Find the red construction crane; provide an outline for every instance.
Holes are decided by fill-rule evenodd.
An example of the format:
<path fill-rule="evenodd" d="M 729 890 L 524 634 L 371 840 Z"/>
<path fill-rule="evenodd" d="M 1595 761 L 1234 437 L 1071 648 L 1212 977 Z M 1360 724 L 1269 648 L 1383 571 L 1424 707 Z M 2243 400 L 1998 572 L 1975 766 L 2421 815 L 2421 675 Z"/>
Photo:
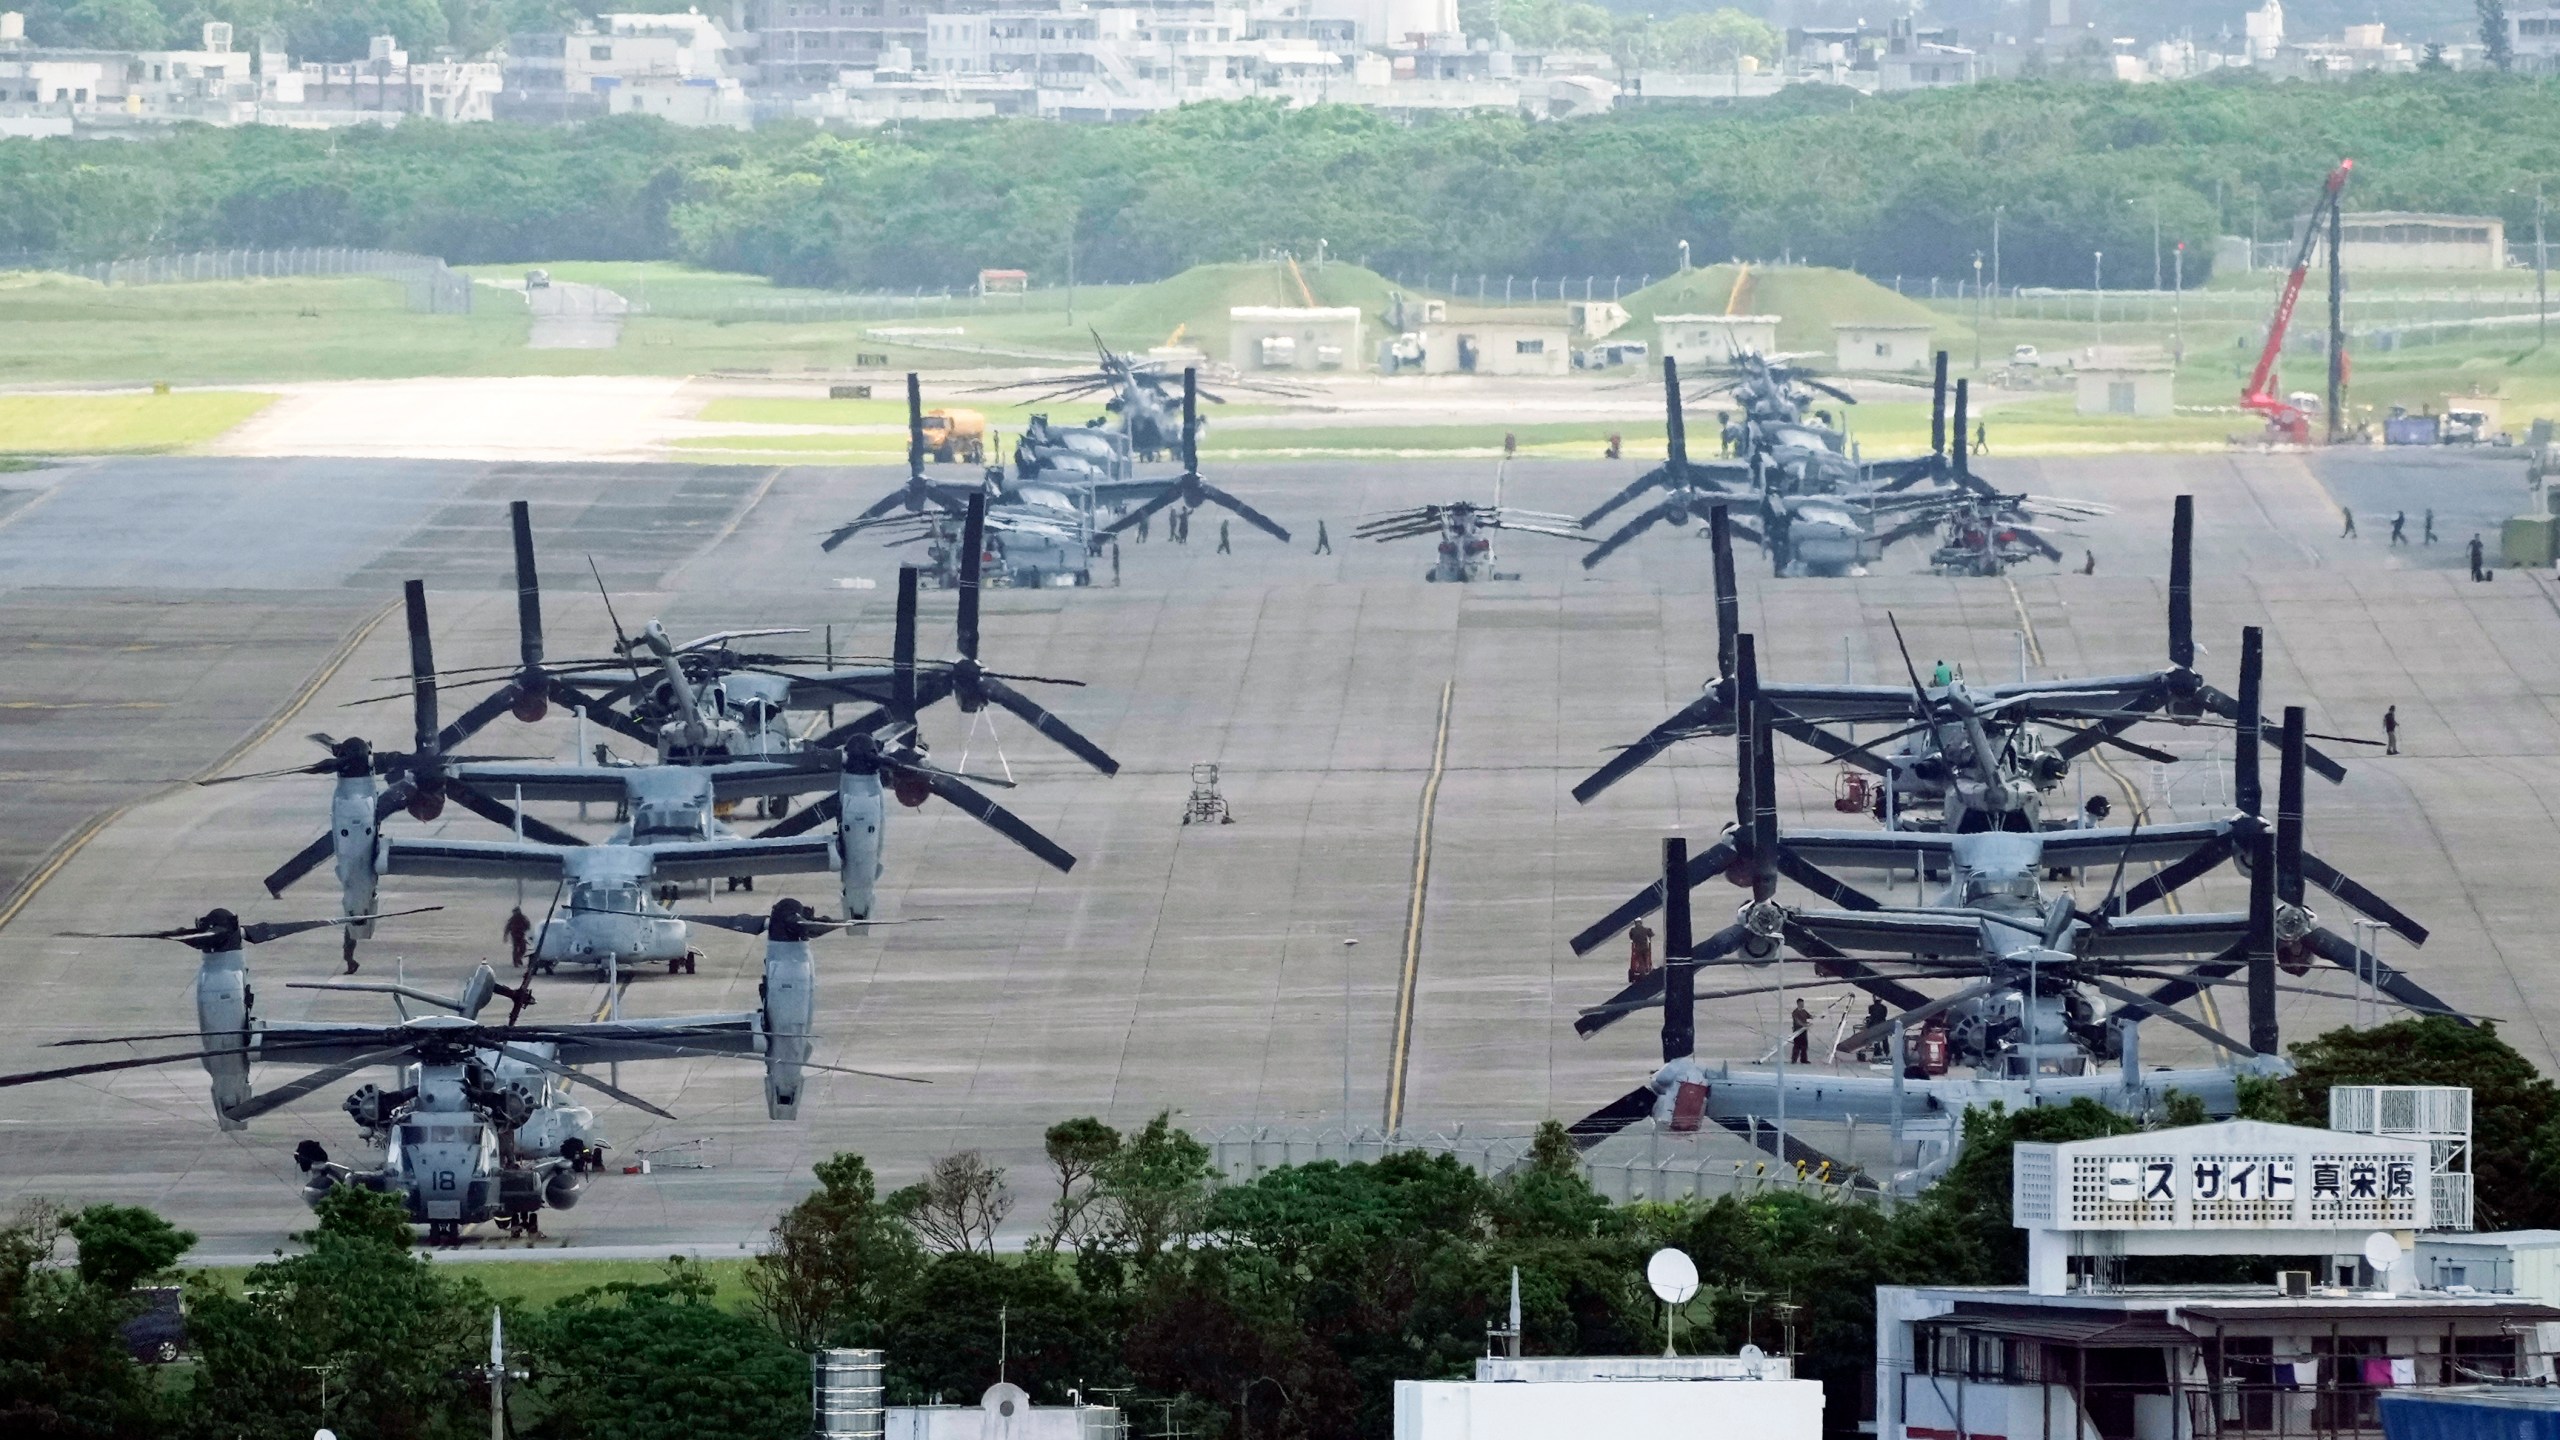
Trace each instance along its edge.
<path fill-rule="evenodd" d="M 2276 307 L 2263 351 L 2241 399 L 2241 407 L 2264 415 L 2270 440 L 2306 445 L 2310 438 L 2309 420 L 2300 409 L 2271 391 L 2278 382 L 2276 370 L 2280 353 L 2310 262 L 2321 236 L 2325 219 L 2336 211 L 2354 163 L 2352 159 L 2344 159 L 2328 176 L 2320 199 L 2306 225 L 2298 253 Z"/>

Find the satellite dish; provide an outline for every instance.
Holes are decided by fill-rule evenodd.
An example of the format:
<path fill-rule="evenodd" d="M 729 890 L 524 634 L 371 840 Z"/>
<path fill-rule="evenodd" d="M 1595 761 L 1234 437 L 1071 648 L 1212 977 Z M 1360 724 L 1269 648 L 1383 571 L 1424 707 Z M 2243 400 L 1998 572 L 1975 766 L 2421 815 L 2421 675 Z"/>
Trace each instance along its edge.
<path fill-rule="evenodd" d="M 1755 1366 L 1765 1358 L 1765 1352 L 1755 1344 L 1746 1343 L 1738 1353 L 1738 1358 L 1747 1364 Z"/>
<path fill-rule="evenodd" d="M 2378 1273 L 2387 1273 L 2403 1258 L 2403 1248 L 2394 1236 L 2387 1232 L 2377 1231 L 2368 1236 L 2362 1247 L 2362 1254 L 2367 1263 Z"/>
<path fill-rule="evenodd" d="M 1691 1258 L 1677 1248 L 1664 1248 L 1654 1253 L 1648 1262 L 1647 1275 L 1649 1285 L 1658 1298 L 1672 1305 L 1686 1304 L 1699 1290 L 1699 1274 Z"/>

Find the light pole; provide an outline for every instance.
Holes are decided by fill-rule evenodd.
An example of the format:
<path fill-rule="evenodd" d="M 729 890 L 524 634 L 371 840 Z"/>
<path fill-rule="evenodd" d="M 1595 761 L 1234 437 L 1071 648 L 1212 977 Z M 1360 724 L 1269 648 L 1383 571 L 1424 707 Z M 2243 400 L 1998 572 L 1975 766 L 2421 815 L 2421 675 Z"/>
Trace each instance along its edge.
<path fill-rule="evenodd" d="M 2005 213 L 2005 206 L 1995 205 L 1992 221 L 1991 246 L 1991 285 L 1996 290 L 2001 284 L 2000 243 L 2002 219 Z"/>
<path fill-rule="evenodd" d="M 1342 943 L 1344 960 L 1343 973 L 1342 1111 L 1346 1150 L 1345 1164 L 1351 1163 L 1352 1089 L 1352 1025 L 1353 1007 L 1352 986 L 1353 976 L 1352 957 L 1360 940 L 1356 938 L 1345 938 Z"/>
<path fill-rule="evenodd" d="M 2093 322 L 2094 332 L 2093 349 L 2103 345 L 2103 250 L 2093 251 Z"/>
<path fill-rule="evenodd" d="M 1973 367 L 1977 373 L 1981 370 L 1983 363 L 1982 347 L 1983 343 L 1984 308 L 1983 279 L 1983 256 L 1978 250 L 1973 257 L 1974 283 L 1976 295 L 1976 340 Z"/>
<path fill-rule="evenodd" d="M 2183 257 L 2186 246 L 2184 240 L 2177 242 L 2174 253 L 2175 271 L 2175 287 L 2173 291 L 2173 363 L 2183 365 L 2182 299 L 2183 295 Z"/>
<path fill-rule="evenodd" d="M 2156 199 L 2138 198 L 2128 201 L 2128 204 L 2149 205 L 2152 220 L 2153 262 L 2152 290 L 2156 293 L 2162 283 L 2162 243 L 2160 211 Z"/>
<path fill-rule="evenodd" d="M 2547 294 L 2547 250 L 2545 240 L 2545 212 L 2543 182 L 2537 179 L 2535 221 L 2535 257 L 2537 300 L 2537 348 L 2547 344 L 2548 317 Z"/>

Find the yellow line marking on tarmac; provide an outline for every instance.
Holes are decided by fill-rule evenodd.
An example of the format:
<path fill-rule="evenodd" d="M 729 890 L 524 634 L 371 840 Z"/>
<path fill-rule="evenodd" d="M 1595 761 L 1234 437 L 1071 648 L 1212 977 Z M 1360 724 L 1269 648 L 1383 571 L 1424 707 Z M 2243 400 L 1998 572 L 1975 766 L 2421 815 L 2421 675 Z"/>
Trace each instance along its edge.
<path fill-rule="evenodd" d="M 2150 812 L 2136 785 L 2115 767 L 2101 746 L 2088 752 L 2091 761 L 2112 780 L 2122 793 L 2136 826 L 2149 824 Z M 2026 642 L 2031 662 L 2040 668 L 2046 663 L 2030 614 L 2013 579 L 2004 577 Z M 2223 1026 L 2212 989 L 2205 987 L 2198 990 L 2197 1000 L 2209 1024 L 2218 1030 Z M 2163 897 L 2163 903 L 2170 913 L 2184 913 L 2178 898 L 2173 892 Z M 2156 863 L 2151 867 L 2155 876 L 2162 867 Z"/>
<path fill-rule="evenodd" d="M 65 842 L 0 907 L 0 929 L 5 929 L 54 876 L 102 832 L 137 806 L 217 774 L 291 723 L 382 622 L 400 606 L 398 601 L 386 603 L 348 636 L 296 694 L 260 728 L 186 780 L 114 808 L 90 822 Z"/>
<path fill-rule="evenodd" d="M 1417 989 L 1421 940 L 1436 801 L 1444 771 L 1455 679 L 1445 681 L 1440 705 L 1432 764 L 1421 796 L 1411 896 L 1405 938 L 1385 1120 L 1386 1129 L 1393 1134 L 1401 1125 Z"/>

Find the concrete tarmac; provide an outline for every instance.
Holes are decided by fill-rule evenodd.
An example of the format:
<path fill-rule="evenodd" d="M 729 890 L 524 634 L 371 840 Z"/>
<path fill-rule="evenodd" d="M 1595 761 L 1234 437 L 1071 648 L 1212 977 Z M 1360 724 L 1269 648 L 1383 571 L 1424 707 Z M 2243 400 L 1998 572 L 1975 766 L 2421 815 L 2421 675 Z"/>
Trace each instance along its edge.
<path fill-rule="evenodd" d="M 1379 1124 L 1401 1059 L 1405 1127 L 1509 1131 L 1585 1112 L 1648 1074 L 1657 1044 L 1643 1016 L 1584 1042 L 1569 1021 L 1621 982 L 1622 951 L 1573 958 L 1564 939 L 1648 879 L 1666 830 L 1709 838 L 1731 813 L 1730 743 L 1692 742 L 1582 807 L 1567 792 L 1608 753 L 1692 697 L 1713 663 L 1714 627 L 1704 542 L 1658 531 L 1586 574 L 1568 541 L 1505 538 L 1512 583 L 1428 586 L 1429 543 L 1356 544 L 1355 514 L 1491 493 L 1489 465 L 1417 462 L 1227 466 L 1211 477 L 1298 531 L 1288 547 L 1235 523 L 1233 555 L 1214 554 L 1219 511 L 1200 513 L 1189 546 L 1123 543 L 1120 588 L 988 594 L 985 654 L 992 668 L 1085 679 L 1038 695 L 1124 762 L 1099 777 L 1007 717 L 927 716 L 937 761 L 1021 781 L 1002 801 L 1081 857 L 1061 876 L 939 803 L 892 815 L 881 915 L 938 919 L 823 942 L 821 1059 L 930 1078 L 930 1088 L 825 1076 L 793 1125 L 765 1121 L 754 1066 L 695 1060 L 624 1066 L 622 1079 L 682 1118 L 600 1111 L 620 1155 L 656 1154 L 651 1176 L 608 1175 L 546 1229 L 574 1246 L 733 1245 L 756 1240 L 828 1153 L 860 1151 L 896 1186 L 940 1154 L 975 1146 L 1013 1169 L 1020 1229 L 1047 1203 L 1042 1129 L 1081 1113 L 1130 1127 L 1165 1109 L 1193 1131 L 1341 1123 L 1347 1026 L 1353 1122 Z M 603 655 L 612 635 L 584 564 L 592 552 L 626 625 L 661 614 L 674 632 L 802 624 L 804 649 L 885 653 L 898 552 L 815 542 L 897 478 L 884 470 L 171 459 L 112 461 L 8 478 L 39 493 L 0 523 L 0 653 L 14 657 L 7 697 L 151 701 L 162 710 L 31 710 L 45 733 L 19 753 L 0 709 L 0 862 L 39 871 L 95 817 L 126 807 L 58 865 L 0 933 L 16 1018 L 0 1032 L 0 1069 L 59 1062 L 50 1040 L 186 1026 L 192 955 L 176 945 L 64 938 L 58 931 L 156 928 L 224 903 L 258 919 L 331 913 L 326 873 L 270 903 L 256 881 L 326 818 L 326 781 L 292 778 L 206 788 L 175 785 L 254 737 L 233 770 L 307 762 L 313 729 L 406 746 L 406 703 L 351 708 L 406 668 L 396 617 L 332 659 L 412 574 L 429 578 L 440 665 L 510 664 L 516 643 L 504 502 L 533 501 L 552 656 Z M 2425 950 L 2384 952 L 2551 1068 L 2560 1006 L 2537 981 L 2560 788 L 2560 604 L 2548 578 L 2508 573 L 2489 586 L 2381 542 L 2376 506 L 2437 504 L 2440 532 L 2522 503 L 2522 463 L 2242 455 L 1978 464 L 1999 485 L 2116 505 L 2071 544 L 2098 553 L 2095 577 L 2038 566 L 2007 580 L 1936 579 L 1907 548 L 1858 580 L 1775 580 L 1744 551 L 1742 611 L 1772 677 L 1898 683 L 1890 613 L 1924 669 L 1941 657 L 1981 679 L 2135 671 L 2161 663 L 2170 498 L 2199 496 L 2197 623 L 2208 677 L 2231 685 L 2242 624 L 2268 626 L 2267 704 L 2307 703 L 2314 729 L 2378 737 L 2382 707 L 2399 704 L 2404 755 L 2342 747 L 2347 783 L 2312 787 L 2310 847 L 2435 928 Z M 228 1135 L 213 1128 L 201 1069 L 186 1064 L 9 1091 L 0 1106 L 0 1194 L 149 1204 L 203 1235 L 208 1253 L 260 1253 L 306 1223 L 289 1155 L 301 1136 L 353 1152 L 333 1089 Z M 397 879 L 383 903 L 449 908 L 385 926 L 365 965 L 441 987 L 495 953 L 511 887 Z M 2142 737 L 2195 759 L 2175 768 L 2122 758 L 2074 777 L 2160 816 L 2209 814 L 2227 789 L 2225 732 L 2160 727 Z M 284 988 L 337 972 L 335 944 L 316 934 L 251 952 L 263 1015 L 381 1017 L 378 998 Z M 751 1007 L 757 942 L 710 930 L 701 975 L 634 982 L 626 1014 Z M 1534 509 L 1582 511 L 1643 468 L 1596 461 L 1515 466 L 1504 499 Z M 1760 994 L 1707 1007 L 1699 1053 L 1756 1058 L 1781 1034 L 1781 1001 Z M 1789 820 L 1831 824 L 1834 769 L 1789 746 L 1780 778 Z M 2284 1001 L 2291 1036 L 2350 1020 L 2349 978 L 2330 971 Z M 558 714 L 533 728 L 502 718 L 468 749 L 567 756 L 574 726 Z M 128 644 L 140 604 L 194 627 L 175 678 Z M 1418 826 L 1438 771 L 1409 1026 L 1399 1033 Z M 1234 826 L 1180 825 L 1197 762 L 1217 762 Z M 601 989 L 566 976 L 541 984 L 540 1019 L 595 1014 Z M 2240 882 L 2217 876 L 2185 891 L 2189 908 L 2239 908 Z M 927 593 L 925 653 L 948 649 L 951 597 Z M 2202 1060 L 2183 1035 L 2152 1026 L 2146 1059 Z M 688 908 L 738 911 L 789 893 L 772 882 Z M 2367 533 L 2341 542 L 2331 469 Z M 1864 1006 L 1838 984 L 1810 989 L 1825 1015 Z M 496 834 L 456 807 L 427 830 Z M 1322 515 L 1338 553 L 1309 553 Z"/>

